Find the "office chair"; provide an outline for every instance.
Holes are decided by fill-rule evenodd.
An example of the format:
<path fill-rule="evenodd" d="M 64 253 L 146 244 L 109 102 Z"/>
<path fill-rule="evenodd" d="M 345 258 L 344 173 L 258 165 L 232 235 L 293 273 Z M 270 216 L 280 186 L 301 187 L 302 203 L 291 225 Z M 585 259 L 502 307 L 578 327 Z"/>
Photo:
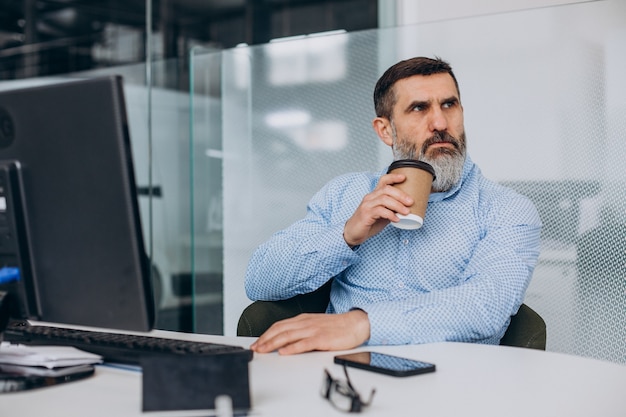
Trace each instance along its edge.
<path fill-rule="evenodd" d="M 329 302 L 331 280 L 315 291 L 310 293 L 298 295 L 289 299 L 277 301 L 256 301 L 245 308 L 238 322 L 237 335 L 241 336 L 258 337 L 270 327 L 274 322 L 293 317 L 301 313 L 324 313 Z M 523 303 L 516 315 L 512 316 L 510 325 L 500 343 L 502 345 L 545 350 L 546 344 L 546 324 L 539 314 Z"/>

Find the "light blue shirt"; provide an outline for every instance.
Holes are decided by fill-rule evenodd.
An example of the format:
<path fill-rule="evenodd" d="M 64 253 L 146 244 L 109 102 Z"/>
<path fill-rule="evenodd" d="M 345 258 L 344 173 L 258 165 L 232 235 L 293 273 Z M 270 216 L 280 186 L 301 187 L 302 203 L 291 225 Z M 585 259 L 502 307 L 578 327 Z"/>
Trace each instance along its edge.
<path fill-rule="evenodd" d="M 444 341 L 462 341 L 497 344 L 523 300 L 539 255 L 541 224 L 537 210 L 530 200 L 512 190 L 486 179 L 468 156 L 465 162 L 461 181 L 446 193 L 431 193 L 423 226 L 416 230 L 401 230 L 390 225 L 353 250 L 343 240 L 343 228 L 365 195 L 373 191 L 379 179 L 386 172 L 345 174 L 330 181 L 310 201 L 306 217 L 274 235 L 257 249 L 250 260 L 246 276 L 246 290 L 251 300 L 278 300 L 313 291 L 334 277 L 328 313 L 340 313 L 359 308 L 367 313 L 370 323 L 370 338 L 367 344 L 414 344 Z"/>

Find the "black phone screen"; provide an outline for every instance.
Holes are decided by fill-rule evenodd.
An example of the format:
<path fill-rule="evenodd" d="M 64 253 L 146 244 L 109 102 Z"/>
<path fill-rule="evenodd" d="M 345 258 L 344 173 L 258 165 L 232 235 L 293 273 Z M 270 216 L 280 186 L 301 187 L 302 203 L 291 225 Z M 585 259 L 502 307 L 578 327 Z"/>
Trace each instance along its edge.
<path fill-rule="evenodd" d="M 353 367 L 394 376 L 405 376 L 414 375 L 431 372 L 434 372 L 436 368 L 434 364 L 406 358 L 374 352 L 360 352 L 351 354 L 334 356 L 334 363 Z"/>

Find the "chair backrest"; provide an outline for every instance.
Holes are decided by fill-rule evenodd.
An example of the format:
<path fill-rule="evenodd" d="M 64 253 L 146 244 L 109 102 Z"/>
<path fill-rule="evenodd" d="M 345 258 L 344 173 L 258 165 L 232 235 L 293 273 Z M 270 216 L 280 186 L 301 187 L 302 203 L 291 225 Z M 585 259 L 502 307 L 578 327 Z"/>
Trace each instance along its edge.
<path fill-rule="evenodd" d="M 238 336 L 258 337 L 268 329 L 274 322 L 295 316 L 302 313 L 324 313 L 329 302 L 331 279 L 328 283 L 311 293 L 299 295 L 286 300 L 274 301 L 257 301 L 248 306 L 243 312 L 239 320 L 237 331 Z M 500 343 L 502 345 L 546 350 L 546 324 L 539 314 L 523 303 L 516 315 L 512 316 L 510 325 Z"/>
<path fill-rule="evenodd" d="M 508 328 L 500 342 L 501 345 L 520 347 L 545 350 L 546 346 L 547 331 L 545 322 L 540 315 L 525 304 L 522 304 L 517 313 L 512 317 Z"/>
<path fill-rule="evenodd" d="M 274 322 L 285 319 L 290 318 L 302 313 L 324 313 L 329 303 L 330 291 L 332 280 L 330 280 L 317 290 L 310 293 L 298 295 L 289 299 L 277 301 L 257 301 L 249 305 L 243 312 L 238 322 L 237 335 L 242 336 L 258 337 L 268 329 Z"/>

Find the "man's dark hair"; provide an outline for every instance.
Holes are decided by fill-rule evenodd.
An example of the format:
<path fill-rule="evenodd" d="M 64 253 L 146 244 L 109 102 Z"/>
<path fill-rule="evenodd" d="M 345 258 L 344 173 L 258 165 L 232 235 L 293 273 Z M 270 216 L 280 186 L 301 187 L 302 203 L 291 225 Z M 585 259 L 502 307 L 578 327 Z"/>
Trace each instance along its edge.
<path fill-rule="evenodd" d="M 416 75 L 428 76 L 433 74 L 448 73 L 454 81 L 458 93 L 460 94 L 458 83 L 450 65 L 448 63 L 437 57 L 433 59 L 425 57 L 417 57 L 401 61 L 392 66 L 381 76 L 376 85 L 374 91 L 374 104 L 377 117 L 384 117 L 391 120 L 392 110 L 396 102 L 396 98 L 393 89 L 393 85 L 399 80 Z"/>

